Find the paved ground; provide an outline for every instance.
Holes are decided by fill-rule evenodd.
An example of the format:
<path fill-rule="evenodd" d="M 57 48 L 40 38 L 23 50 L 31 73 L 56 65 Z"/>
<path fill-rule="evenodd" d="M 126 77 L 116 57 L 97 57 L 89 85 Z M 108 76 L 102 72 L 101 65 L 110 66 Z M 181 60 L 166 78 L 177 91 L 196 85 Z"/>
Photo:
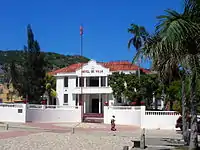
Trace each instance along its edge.
<path fill-rule="evenodd" d="M 132 144 L 131 140 L 138 139 L 140 135 L 140 131 L 137 127 L 123 126 L 118 126 L 118 131 L 114 133 L 109 130 L 111 126 L 102 124 L 91 124 L 87 123 L 75 124 L 69 123 L 57 124 L 51 123 L 53 124 L 32 123 L 26 124 L 14 124 L 10 124 L 11 128 L 7 131 L 0 127 L 0 150 L 81 150 L 122 150 L 125 145 L 130 146 L 131 148 Z M 146 142 L 149 150 L 165 149 L 172 149 L 171 145 L 175 142 L 170 143 L 169 141 L 172 139 L 181 139 L 181 135 L 176 133 L 175 131 L 159 130 L 146 130 Z M 72 133 L 72 127 L 75 127 L 75 134 Z"/>

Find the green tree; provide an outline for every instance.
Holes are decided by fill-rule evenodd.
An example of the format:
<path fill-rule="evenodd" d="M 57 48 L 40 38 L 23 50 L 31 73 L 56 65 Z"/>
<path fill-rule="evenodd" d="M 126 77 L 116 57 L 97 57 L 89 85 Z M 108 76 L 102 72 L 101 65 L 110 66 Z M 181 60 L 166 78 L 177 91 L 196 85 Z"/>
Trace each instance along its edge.
<path fill-rule="evenodd" d="M 125 90 L 125 84 L 124 86 L 125 81 L 124 78 L 125 74 L 124 73 L 114 72 L 113 74 L 109 76 L 109 85 L 112 87 L 113 95 L 117 100 L 120 100 L 122 98 L 124 90 Z"/>
<path fill-rule="evenodd" d="M 144 43 L 145 42 L 147 37 L 148 37 L 148 33 L 144 27 L 143 26 L 135 25 L 137 24 L 131 24 L 129 29 L 128 27 L 128 33 L 132 34 L 133 36 L 128 42 L 128 46 L 129 50 L 132 44 L 135 48 L 137 52 L 138 51 L 143 47 Z M 140 78 L 140 61 L 139 59 L 138 64 L 139 65 L 137 73 Z M 140 58 L 141 60 L 141 55 Z"/>
<path fill-rule="evenodd" d="M 197 136 L 197 105 L 196 96 L 197 78 L 199 71 L 199 53 L 198 44 L 197 34 L 199 29 L 198 25 L 194 22 L 190 15 L 193 15 L 192 10 L 188 10 L 186 11 L 182 14 L 180 14 L 172 10 L 171 11 L 167 11 L 169 15 L 159 17 L 162 21 L 158 27 L 158 31 L 163 38 L 162 45 L 165 45 L 170 44 L 174 47 L 173 51 L 172 51 L 168 49 L 168 54 L 172 55 L 176 55 L 177 60 L 179 60 L 179 62 L 183 68 L 190 71 L 191 80 L 190 91 L 190 95 L 191 113 L 192 117 L 191 122 L 191 132 L 190 145 L 190 149 L 195 149 L 198 147 Z"/>
<path fill-rule="evenodd" d="M 152 102 L 153 97 L 153 93 L 154 93 L 156 100 L 159 98 L 161 98 L 161 92 L 162 87 L 160 83 L 160 81 L 157 74 L 144 74 L 146 75 L 141 75 L 140 82 L 140 84 L 139 91 L 142 98 L 145 102 L 147 107 L 147 109 L 151 109 L 151 105 L 153 101 Z M 155 106 L 157 109 L 157 105 Z M 157 101 L 156 102 L 155 104 L 157 104 Z"/>
<path fill-rule="evenodd" d="M 167 98 L 166 100 L 170 102 L 170 104 L 174 105 L 173 106 L 173 110 L 178 111 L 180 112 L 181 110 L 181 104 L 180 106 L 181 102 L 181 82 L 180 80 L 176 80 L 172 82 L 171 82 L 167 88 L 166 86 L 166 92 Z"/>
<path fill-rule="evenodd" d="M 56 89 L 56 81 L 55 77 L 48 74 L 46 74 L 45 79 L 45 86 L 46 92 L 48 96 L 49 105 L 53 105 L 53 98 L 57 96 Z"/>
<path fill-rule="evenodd" d="M 200 8 L 199 1 L 191 0 L 185 1 L 185 7 L 183 13 L 179 13 L 173 10 L 167 10 L 167 15 L 159 16 L 159 23 L 156 29 L 156 34 L 149 38 L 146 43 L 146 47 L 143 50 L 143 54 L 153 59 L 154 63 L 156 63 L 158 69 L 161 73 L 172 72 L 169 68 L 173 68 L 175 63 L 175 69 L 177 69 L 176 65 L 177 66 L 181 66 L 184 70 L 190 77 L 190 95 L 191 113 L 192 117 L 191 122 L 191 127 L 190 150 L 198 148 L 197 139 L 197 89 L 196 91 L 197 85 L 197 78 L 199 74 L 199 68 L 200 64 L 199 59 L 199 20 Z M 167 68 L 168 70 L 163 71 L 163 68 Z M 170 67 L 165 67 L 167 65 Z"/>
<path fill-rule="evenodd" d="M 141 26 L 134 24 L 129 25 L 132 27 L 128 28 L 128 32 L 132 34 L 133 36 L 128 42 L 128 48 L 130 48 L 132 44 L 135 48 L 137 49 L 135 50 L 138 50 L 143 46 L 144 42 L 145 41 L 147 36 L 148 36 L 148 34 L 146 30 L 143 26 Z"/>
<path fill-rule="evenodd" d="M 21 96 L 28 98 L 30 104 L 31 103 L 40 103 L 40 96 L 44 94 L 45 89 L 44 84 L 45 86 L 45 72 L 46 62 L 44 58 L 44 53 L 41 53 L 39 43 L 34 39 L 34 35 L 33 33 L 30 25 L 28 25 L 27 29 L 27 33 L 28 37 L 27 46 L 24 47 L 24 60 L 23 69 L 21 66 L 20 73 L 16 68 L 17 66 L 12 61 L 11 68 L 13 83 L 14 88 L 17 89 Z"/>
<path fill-rule="evenodd" d="M 145 74 L 141 75 L 141 78 L 140 78 L 135 74 L 129 74 L 119 73 L 117 72 L 110 75 L 109 79 L 109 83 L 113 91 L 113 94 L 116 99 L 120 99 L 122 97 L 127 98 L 125 99 L 129 102 L 131 102 L 135 101 L 139 106 L 140 104 L 140 102 L 145 99 L 146 104 L 150 107 L 151 103 L 152 103 L 153 93 L 155 93 L 158 95 L 160 95 L 160 88 L 159 81 L 156 75 L 151 75 Z"/>

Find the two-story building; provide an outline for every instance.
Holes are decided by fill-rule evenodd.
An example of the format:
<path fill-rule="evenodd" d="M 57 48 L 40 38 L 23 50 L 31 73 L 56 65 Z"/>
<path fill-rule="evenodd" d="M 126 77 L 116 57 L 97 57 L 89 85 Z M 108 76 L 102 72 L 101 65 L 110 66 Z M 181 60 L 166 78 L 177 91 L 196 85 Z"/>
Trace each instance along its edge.
<path fill-rule="evenodd" d="M 115 103 L 114 97 L 113 97 L 111 88 L 108 84 L 108 76 L 115 72 L 123 72 L 127 74 L 134 73 L 138 70 L 138 66 L 135 65 L 127 61 L 102 63 L 99 63 L 91 59 L 88 63 L 80 63 L 71 65 L 65 68 L 60 69 L 51 73 L 56 77 L 56 84 L 57 98 L 56 105 L 65 105 L 74 106 L 83 105 L 84 113 L 96 113 L 103 114 L 103 106 L 105 102 L 110 103 Z M 144 72 L 149 73 L 149 71 L 142 68 L 139 69 Z"/>

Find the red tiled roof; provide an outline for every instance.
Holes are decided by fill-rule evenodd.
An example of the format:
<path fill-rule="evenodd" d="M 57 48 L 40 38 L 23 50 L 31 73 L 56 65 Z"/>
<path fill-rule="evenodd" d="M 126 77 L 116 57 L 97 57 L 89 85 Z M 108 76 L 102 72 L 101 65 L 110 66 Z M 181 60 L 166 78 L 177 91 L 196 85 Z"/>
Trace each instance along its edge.
<path fill-rule="evenodd" d="M 102 65 L 103 67 L 111 69 L 109 70 L 112 71 L 133 71 L 138 69 L 138 66 L 127 61 L 122 61 L 118 62 L 114 62 L 100 63 L 96 63 Z M 67 67 L 63 68 L 50 72 L 50 74 L 54 75 L 58 73 L 69 73 L 74 72 L 81 67 L 81 65 L 87 64 L 85 63 L 76 63 L 78 64 L 73 64 Z M 139 68 L 145 73 L 149 73 L 150 71 L 143 68 Z"/>

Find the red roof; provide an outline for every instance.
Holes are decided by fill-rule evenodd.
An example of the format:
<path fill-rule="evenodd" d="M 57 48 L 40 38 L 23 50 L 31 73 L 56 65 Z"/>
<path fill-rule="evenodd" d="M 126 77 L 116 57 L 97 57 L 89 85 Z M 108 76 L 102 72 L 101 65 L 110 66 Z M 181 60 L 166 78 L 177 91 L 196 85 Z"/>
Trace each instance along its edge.
<path fill-rule="evenodd" d="M 102 65 L 103 67 L 111 69 L 109 70 L 112 71 L 133 71 L 138 69 L 138 66 L 127 61 L 121 61 L 117 62 L 113 62 L 101 63 L 96 63 Z M 58 73 L 69 73 L 74 72 L 80 68 L 82 64 L 83 65 L 87 63 L 76 63 L 78 64 L 73 64 L 68 66 L 68 67 L 63 68 L 50 72 L 50 74 L 54 75 Z M 145 73 L 150 73 L 150 71 L 143 68 L 139 68 Z"/>

